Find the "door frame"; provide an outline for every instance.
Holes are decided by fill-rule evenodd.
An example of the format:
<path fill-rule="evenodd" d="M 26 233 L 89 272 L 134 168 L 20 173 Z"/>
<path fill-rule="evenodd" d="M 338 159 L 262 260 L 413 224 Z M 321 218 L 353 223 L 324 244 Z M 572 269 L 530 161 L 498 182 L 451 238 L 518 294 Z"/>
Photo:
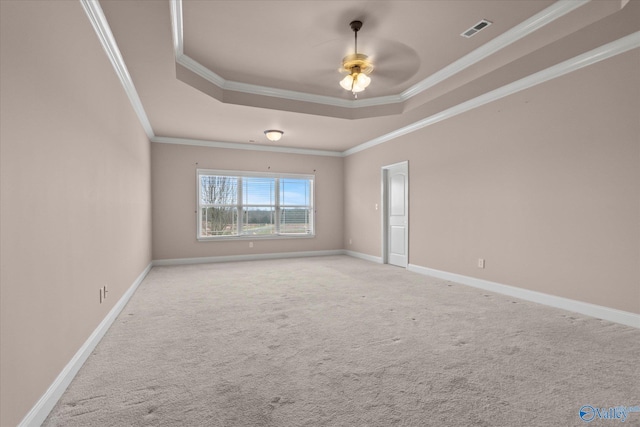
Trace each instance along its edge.
<path fill-rule="evenodd" d="M 393 167 L 402 165 L 406 165 L 407 175 L 407 180 L 406 184 L 407 188 L 407 196 L 409 193 L 409 160 L 399 162 L 381 167 L 381 202 L 382 246 L 382 255 L 381 259 L 383 264 L 389 264 L 389 258 L 388 253 L 389 243 L 388 228 L 389 224 L 388 217 L 389 208 L 388 197 L 388 171 Z M 409 259 L 409 227 L 410 223 L 409 218 L 409 198 L 408 195 L 406 200 L 407 206 L 407 235 L 406 244 L 407 262 Z"/>

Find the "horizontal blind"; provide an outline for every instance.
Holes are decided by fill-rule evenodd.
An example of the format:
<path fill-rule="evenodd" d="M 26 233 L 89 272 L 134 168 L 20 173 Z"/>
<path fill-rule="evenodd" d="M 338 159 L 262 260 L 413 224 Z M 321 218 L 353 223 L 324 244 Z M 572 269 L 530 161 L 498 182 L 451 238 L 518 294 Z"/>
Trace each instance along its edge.
<path fill-rule="evenodd" d="M 198 170 L 198 238 L 222 238 L 246 236 L 264 237 L 278 235 L 290 236 L 314 234 L 313 175 L 276 174 L 270 173 Z"/>

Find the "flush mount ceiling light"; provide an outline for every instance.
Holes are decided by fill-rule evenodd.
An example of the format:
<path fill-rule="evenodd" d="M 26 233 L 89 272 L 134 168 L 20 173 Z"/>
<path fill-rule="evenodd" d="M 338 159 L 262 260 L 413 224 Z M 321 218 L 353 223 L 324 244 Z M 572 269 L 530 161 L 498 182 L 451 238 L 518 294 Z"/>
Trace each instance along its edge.
<path fill-rule="evenodd" d="M 265 130 L 264 132 L 266 136 L 270 141 L 275 142 L 280 140 L 284 132 L 280 130 Z"/>
<path fill-rule="evenodd" d="M 368 76 L 373 70 L 373 66 L 366 55 L 357 52 L 357 33 L 362 27 L 362 21 L 353 21 L 349 24 L 355 35 L 355 53 L 344 57 L 342 63 L 342 67 L 341 71 L 349 73 L 340 82 L 341 87 L 352 92 L 357 99 L 357 93 L 362 92 L 370 83 L 372 79 Z"/>

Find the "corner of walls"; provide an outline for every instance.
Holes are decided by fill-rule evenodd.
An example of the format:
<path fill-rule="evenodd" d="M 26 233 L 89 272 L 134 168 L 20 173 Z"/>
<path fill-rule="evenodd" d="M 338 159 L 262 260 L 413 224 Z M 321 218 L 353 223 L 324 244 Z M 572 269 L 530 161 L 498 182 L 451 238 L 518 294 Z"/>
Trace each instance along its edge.
<path fill-rule="evenodd" d="M 574 312 L 601 319 L 637 328 L 640 328 L 640 314 L 632 313 L 607 307 L 534 291 L 467 276 L 433 269 L 416 265 L 410 264 L 407 270 L 424 275 L 462 284 L 480 289 L 529 301 L 552 307 Z"/>
<path fill-rule="evenodd" d="M 640 82 L 636 76 L 640 58 L 637 48 L 555 78 L 383 143 L 345 157 L 345 250 L 374 257 L 379 256 L 381 219 L 373 207 L 380 199 L 380 167 L 409 158 L 410 164 L 410 264 L 495 283 L 506 283 L 523 290 L 575 301 L 579 307 L 598 306 L 618 315 L 597 314 L 601 317 L 617 318 L 640 313 L 640 228 L 638 224 L 640 209 L 640 125 L 636 117 L 640 107 Z M 487 269 L 478 270 L 477 258 L 487 259 Z"/>
<path fill-rule="evenodd" d="M 368 261 L 380 264 L 384 263 L 382 257 L 379 257 L 370 255 L 363 253 L 352 251 L 346 250 L 345 249 L 344 254 L 352 257 Z"/>
<path fill-rule="evenodd" d="M 90 24 L 80 2 L 45 2 L 2 1 L 0 17 L 1 65 L 0 165 L 0 243 L 2 255 L 0 273 L 0 342 L 0 425 L 17 425 L 51 387 L 60 387 L 73 372 L 68 363 L 77 364 L 88 350 L 87 339 L 97 341 L 116 305 L 151 260 L 150 142 Z M 108 297 L 100 303 L 98 291 L 108 286 Z M 52 401 L 47 398 L 39 404 L 45 409 Z M 63 22 L 53 31 L 49 31 L 52 22 Z"/>
<path fill-rule="evenodd" d="M 246 257 L 284 253 L 329 251 L 342 250 L 343 246 L 343 157 L 273 152 L 263 152 L 214 147 L 160 143 L 152 143 L 151 158 L 153 218 L 153 259 L 157 262 L 185 259 L 219 259 L 223 257 Z M 315 220 L 316 236 L 311 238 L 273 239 L 255 239 L 252 246 L 247 240 L 201 241 L 196 240 L 196 169 L 214 169 L 258 172 L 315 174 Z"/>
<path fill-rule="evenodd" d="M 19 427 L 32 427 L 40 426 L 46 419 L 48 415 L 62 396 L 73 379 L 131 298 L 139 286 L 152 268 L 152 263 L 149 264 L 117 302 L 101 322 L 60 373 L 42 396 L 20 423 Z"/>
<path fill-rule="evenodd" d="M 345 254 L 345 250 L 324 250 L 322 251 L 312 251 L 296 252 L 274 253 L 253 254 L 241 255 L 234 255 L 207 257 L 186 258 L 166 259 L 154 260 L 152 264 L 156 266 L 190 265 L 195 264 L 221 263 L 226 262 L 252 261 L 274 259 L 285 259 L 292 258 L 315 257 L 341 255 Z"/>

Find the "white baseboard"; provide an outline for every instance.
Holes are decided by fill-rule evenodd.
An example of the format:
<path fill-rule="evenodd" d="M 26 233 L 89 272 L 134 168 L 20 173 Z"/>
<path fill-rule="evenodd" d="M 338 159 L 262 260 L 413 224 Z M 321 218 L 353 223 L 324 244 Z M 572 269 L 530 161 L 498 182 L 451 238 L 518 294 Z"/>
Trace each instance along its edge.
<path fill-rule="evenodd" d="M 378 257 L 358 252 L 346 250 L 342 252 L 346 255 L 357 258 L 377 263 L 382 264 L 383 262 L 382 257 Z"/>
<path fill-rule="evenodd" d="M 39 427 L 45 420 L 81 367 L 126 305 L 153 266 L 159 266 L 238 261 L 336 255 L 346 255 L 377 263 L 382 263 L 382 258 L 347 250 L 318 251 L 266 254 L 157 260 L 149 264 L 115 305 L 42 396 L 17 427 Z M 594 317 L 633 327 L 640 328 L 640 315 L 615 309 L 542 293 L 497 283 L 485 280 L 410 264 L 407 269 L 413 272 L 454 282 L 521 299 Z"/>
<path fill-rule="evenodd" d="M 421 266 L 410 264 L 408 270 L 417 273 L 446 280 L 529 301 L 582 314 L 589 316 L 614 322 L 637 328 L 640 328 L 640 315 L 624 311 L 588 303 L 511 286 L 463 275 L 438 270 Z"/>
<path fill-rule="evenodd" d="M 36 427 L 41 425 L 46 419 L 77 373 L 125 306 L 133 295 L 140 284 L 152 268 L 152 263 L 149 264 L 115 305 L 73 357 L 54 381 L 48 389 L 18 425 L 18 427 Z"/>
<path fill-rule="evenodd" d="M 162 266 L 181 265 L 225 262 L 248 261 L 274 259 L 280 259 L 306 257 L 341 255 L 345 254 L 345 250 L 325 250 L 321 251 L 292 252 L 280 253 L 253 254 L 245 255 L 220 256 L 210 257 L 187 258 L 169 259 L 153 260 L 153 266 Z"/>

